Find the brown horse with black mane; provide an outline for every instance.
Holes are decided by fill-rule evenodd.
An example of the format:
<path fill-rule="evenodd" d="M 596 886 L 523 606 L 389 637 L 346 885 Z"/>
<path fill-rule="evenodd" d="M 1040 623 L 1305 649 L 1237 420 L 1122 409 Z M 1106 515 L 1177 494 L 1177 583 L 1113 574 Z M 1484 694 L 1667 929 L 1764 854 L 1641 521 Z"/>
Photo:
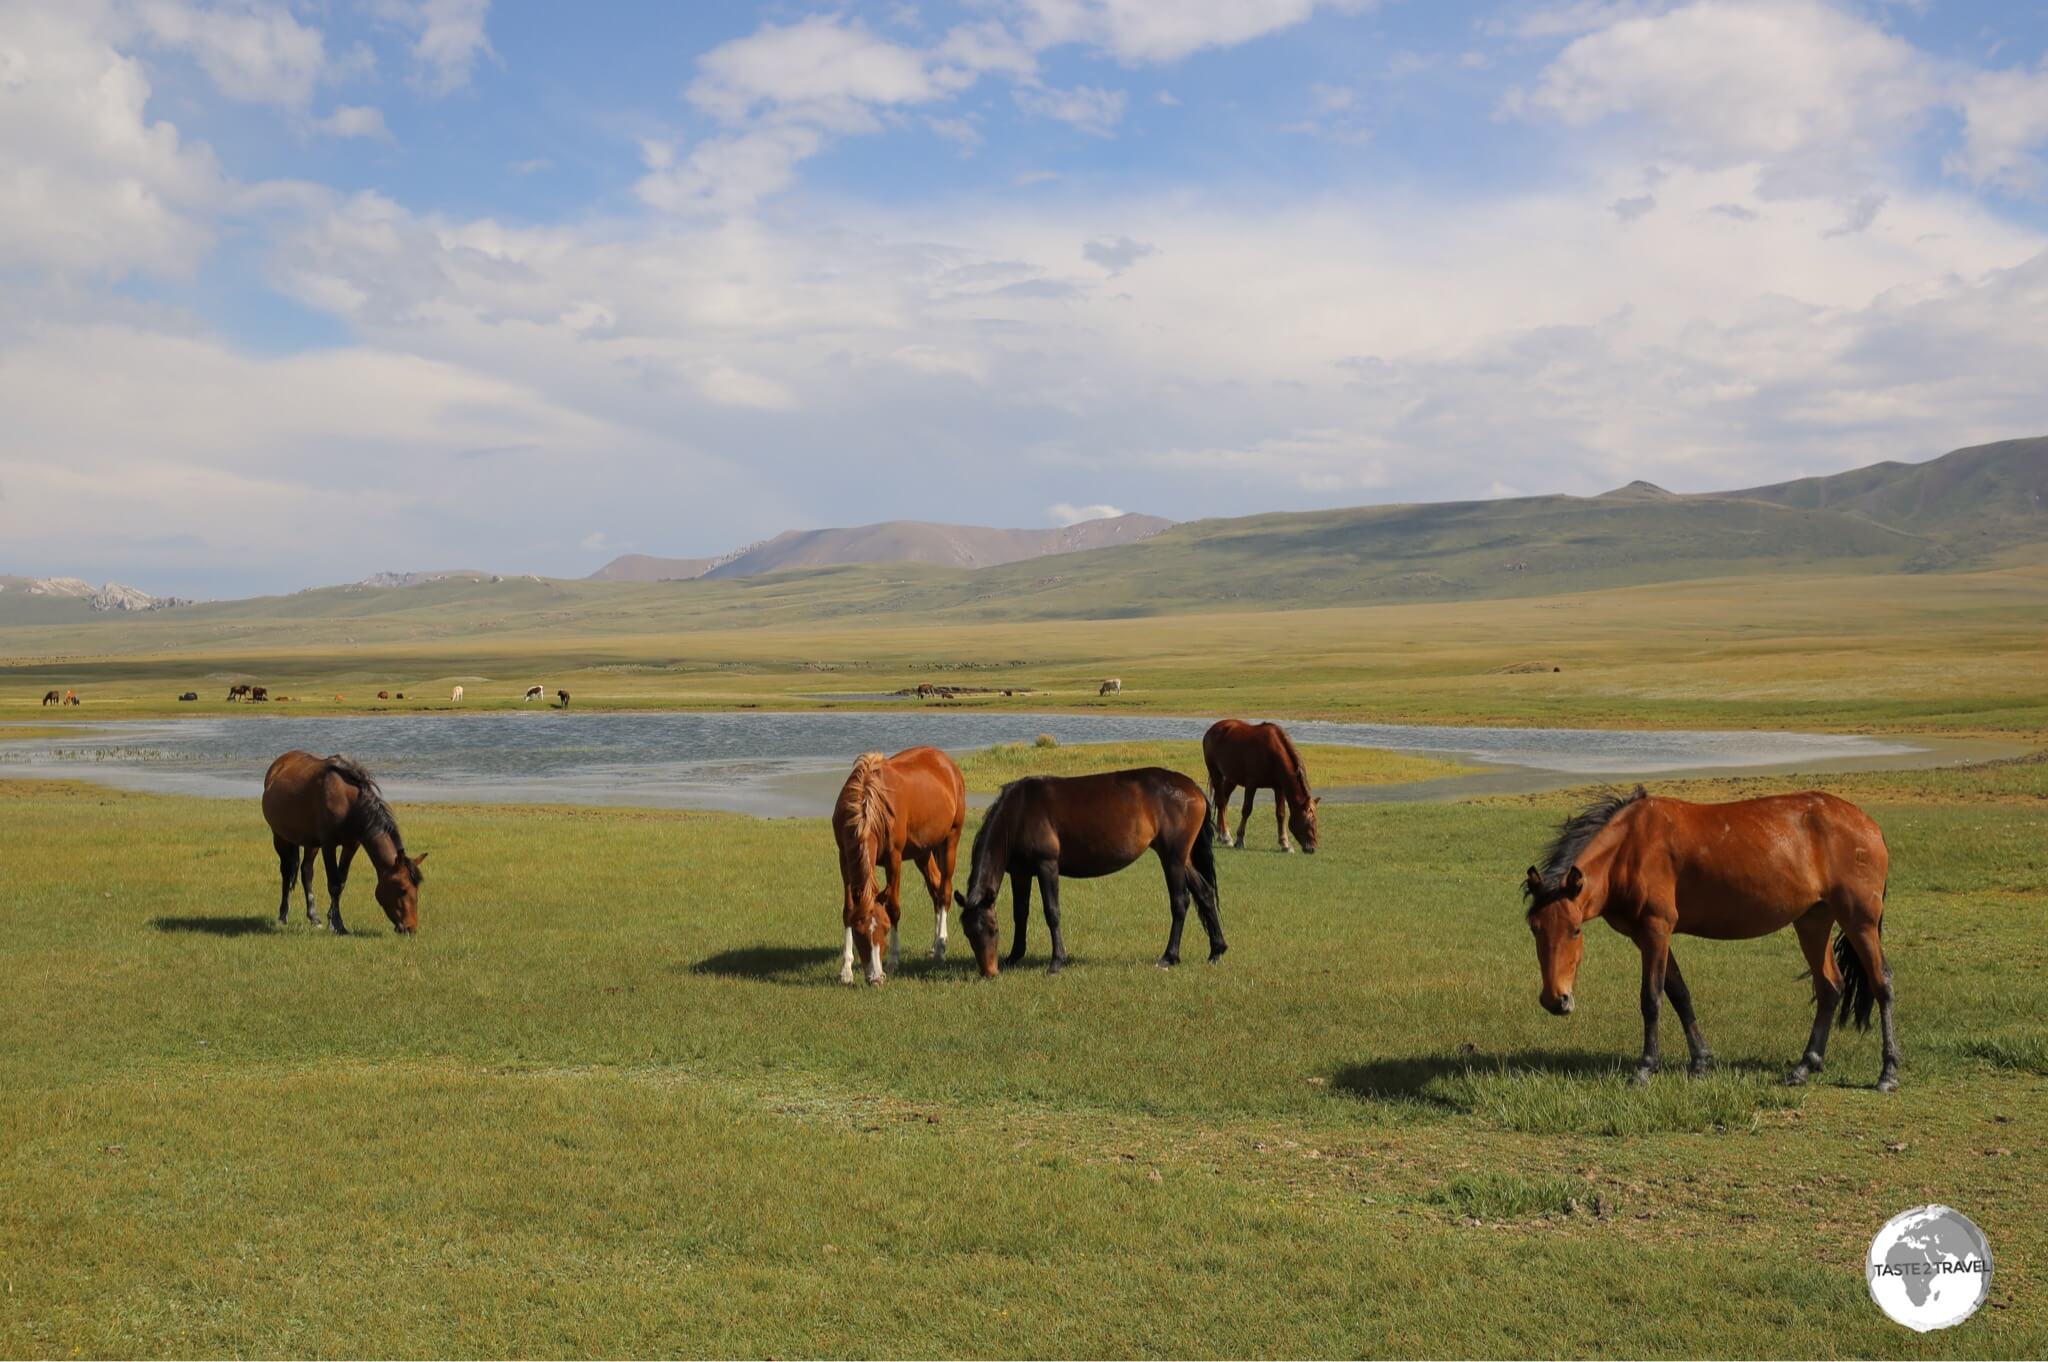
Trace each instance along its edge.
<path fill-rule="evenodd" d="M 907 856 L 921 872 L 933 902 L 935 921 L 932 958 L 944 960 L 956 857 L 966 812 L 965 781 L 952 759 L 934 747 L 914 747 L 887 758 L 877 751 L 859 757 L 835 804 L 832 823 L 839 852 L 844 893 L 842 914 L 845 936 L 840 981 L 852 984 L 857 950 L 863 954 L 868 982 L 878 985 L 885 980 L 884 950 L 889 971 L 900 962 L 895 930 L 899 921 L 902 863 Z M 887 870 L 887 888 L 877 901 L 876 868 Z"/>
<path fill-rule="evenodd" d="M 1028 777 L 1005 785 L 987 812 L 973 843 L 968 892 L 957 896 L 962 923 L 984 977 L 996 976 L 999 936 L 992 909 L 1004 875 L 1012 882 L 1015 932 L 1007 963 L 1015 967 L 1024 956 L 1031 884 L 1037 882 L 1053 947 L 1049 972 L 1058 973 L 1067 961 L 1057 895 L 1061 875 L 1092 879 L 1122 870 L 1149 849 L 1157 854 L 1165 874 L 1172 920 L 1168 944 L 1158 963 L 1167 968 L 1179 963 L 1181 937 L 1189 900 L 1192 896 L 1209 939 L 1212 964 L 1225 953 L 1207 799 L 1193 779 L 1159 767 L 1075 777 Z"/>
<path fill-rule="evenodd" d="M 1318 850 L 1317 806 L 1320 802 L 1310 792 L 1303 761 L 1285 731 L 1275 723 L 1250 724 L 1236 719 L 1223 719 L 1212 725 L 1203 738 L 1203 751 L 1213 797 L 1218 831 L 1227 836 L 1228 803 L 1237 786 L 1246 791 L 1237 837 L 1230 845 L 1242 848 L 1257 790 L 1270 788 L 1274 793 L 1280 850 L 1290 853 L 1289 828 L 1306 853 L 1313 854 Z"/>
<path fill-rule="evenodd" d="M 1718 939 L 1749 939 L 1793 926 L 1810 969 L 1817 1010 L 1808 1046 L 1787 1080 L 1797 1084 L 1821 1069 L 1834 1007 L 1867 1031 L 1874 1001 L 1881 1017 L 1883 1052 L 1878 1090 L 1895 1091 L 1900 1054 L 1894 1037 L 1892 984 L 1881 941 L 1888 870 L 1888 851 L 1877 825 L 1855 805 L 1820 791 L 1702 805 L 1648 794 L 1639 785 L 1632 793 L 1601 799 L 1564 822 L 1539 868 L 1530 866 L 1524 889 L 1542 974 L 1541 1005 L 1558 1016 L 1570 1013 L 1586 922 L 1598 916 L 1636 943 L 1642 958 L 1643 1054 L 1634 1082 L 1645 1083 L 1659 1066 L 1658 1023 L 1661 1000 L 1667 993 L 1685 1030 L 1695 1076 L 1704 1072 L 1712 1059 L 1669 942 L 1675 933 Z M 1831 960 L 1827 940 L 1834 926 L 1840 927 Z"/>
<path fill-rule="evenodd" d="M 263 813 L 272 831 L 284 883 L 278 921 L 287 921 L 294 878 L 302 880 L 308 921 L 317 925 L 312 888 L 313 862 L 316 849 L 323 857 L 330 900 L 328 926 L 337 934 L 347 934 L 338 908 L 351 861 L 359 847 L 366 851 L 379 876 L 374 896 L 399 934 L 412 934 L 418 926 L 418 897 L 425 855 L 408 857 L 397 825 L 375 782 L 357 762 L 339 755 L 322 758 L 299 749 L 280 755 L 266 773 L 262 801 Z"/>

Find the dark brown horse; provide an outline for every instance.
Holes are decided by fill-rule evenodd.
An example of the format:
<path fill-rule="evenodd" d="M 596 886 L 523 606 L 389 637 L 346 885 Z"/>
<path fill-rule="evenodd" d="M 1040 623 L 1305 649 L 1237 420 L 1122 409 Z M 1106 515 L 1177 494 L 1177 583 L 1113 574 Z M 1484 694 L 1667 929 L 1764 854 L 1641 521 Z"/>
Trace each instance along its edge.
<path fill-rule="evenodd" d="M 316 849 L 323 858 L 330 901 L 327 924 L 337 934 L 346 934 L 339 907 L 351 860 L 360 846 L 368 855 L 378 874 L 375 897 L 398 933 L 409 934 L 417 930 L 419 891 L 425 854 L 415 858 L 406 853 L 398 827 L 374 780 L 360 765 L 344 756 L 319 757 L 296 749 L 276 758 L 266 774 L 262 799 L 263 813 L 272 831 L 283 883 L 279 922 L 287 921 L 294 878 L 302 880 L 308 920 L 317 926 L 312 889 L 313 861 Z"/>
<path fill-rule="evenodd" d="M 1598 916 L 1636 943 L 1641 955 L 1644 1046 L 1635 1082 L 1644 1083 L 1659 1067 L 1658 1024 L 1661 1000 L 1667 993 L 1685 1031 L 1695 1076 L 1712 1061 L 1669 941 L 1675 933 L 1719 939 L 1749 939 L 1793 926 L 1812 975 L 1816 1014 L 1806 1051 L 1787 1079 L 1797 1084 L 1822 1068 L 1834 1005 L 1840 1003 L 1840 1019 L 1867 1030 L 1874 1001 L 1881 1017 L 1883 1052 L 1879 1091 L 1896 1090 L 1899 1053 L 1894 1034 L 1892 981 L 1880 943 L 1889 857 L 1880 829 L 1856 806 L 1819 791 L 1705 805 L 1649 795 L 1640 786 L 1632 793 L 1602 799 L 1565 821 L 1539 867 L 1530 866 L 1524 887 L 1542 975 L 1541 1005 L 1558 1016 L 1570 1013 L 1586 922 Z M 1827 939 L 1835 925 L 1841 929 L 1831 959 Z"/>
<path fill-rule="evenodd" d="M 1236 787 L 1243 786 L 1245 795 L 1235 847 L 1242 848 L 1257 790 L 1273 790 L 1280 849 L 1290 853 L 1289 830 L 1310 855 L 1318 850 L 1317 806 L 1319 802 L 1310 792 L 1303 761 L 1283 728 L 1273 723 L 1252 724 L 1226 718 L 1212 725 L 1203 738 L 1203 751 L 1212 793 L 1218 831 L 1227 835 L 1228 802 Z"/>
<path fill-rule="evenodd" d="M 1061 928 L 1058 893 L 1061 875 L 1092 879 L 1122 870 L 1149 849 L 1157 854 L 1165 874 L 1172 917 L 1168 946 L 1158 963 L 1167 968 L 1179 963 L 1181 937 L 1189 900 L 1192 896 L 1209 939 L 1212 964 L 1227 951 L 1221 926 L 1208 802 L 1197 784 L 1185 775 L 1157 767 L 1076 777 L 1028 777 L 1005 785 L 987 812 L 973 843 L 968 893 L 956 896 L 963 925 L 984 977 L 996 976 L 999 935 L 992 909 L 1004 875 L 1012 881 L 1015 932 L 1007 963 L 1015 967 L 1024 958 L 1031 883 L 1037 881 L 1052 945 L 1050 972 L 1058 973 L 1068 959 Z"/>
<path fill-rule="evenodd" d="M 953 878 L 966 807 L 964 778 L 951 758 L 934 747 L 915 747 L 885 758 L 879 752 L 859 756 L 837 800 L 832 818 L 844 889 L 842 918 L 845 934 L 840 981 L 852 984 L 857 949 L 862 954 L 869 983 L 878 985 L 885 979 L 883 956 L 886 949 L 888 970 L 897 968 L 902 864 L 907 856 L 920 870 L 933 902 L 935 921 L 932 958 L 944 960 L 947 942 L 947 917 L 953 893 Z M 876 870 L 887 870 L 887 886 L 878 903 Z"/>
<path fill-rule="evenodd" d="M 54 689 L 47 691 L 41 702 L 42 706 L 61 705 L 62 699 L 59 691 Z"/>

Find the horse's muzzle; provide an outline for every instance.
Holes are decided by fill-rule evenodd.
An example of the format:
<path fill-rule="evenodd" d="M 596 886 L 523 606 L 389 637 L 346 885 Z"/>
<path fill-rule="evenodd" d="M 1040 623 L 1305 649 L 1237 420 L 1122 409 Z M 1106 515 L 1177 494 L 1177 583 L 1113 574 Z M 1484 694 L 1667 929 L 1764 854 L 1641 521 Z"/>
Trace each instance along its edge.
<path fill-rule="evenodd" d="M 1566 993 L 1556 998 L 1543 997 L 1540 1001 L 1543 1007 L 1553 1015 L 1564 1016 L 1571 1014 L 1575 1006 L 1574 996 L 1570 993 Z"/>

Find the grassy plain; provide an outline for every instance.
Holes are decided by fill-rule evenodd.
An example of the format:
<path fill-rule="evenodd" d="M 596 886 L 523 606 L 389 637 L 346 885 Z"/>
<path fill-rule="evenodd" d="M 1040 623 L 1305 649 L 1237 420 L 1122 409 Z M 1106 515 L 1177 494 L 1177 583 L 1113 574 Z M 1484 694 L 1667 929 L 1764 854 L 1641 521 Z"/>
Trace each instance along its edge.
<path fill-rule="evenodd" d="M 1902 1094 L 1874 1094 L 1875 1037 L 1839 1032 L 1824 1076 L 1804 1091 L 1774 1084 L 1806 1033 L 1807 991 L 1790 938 L 1682 947 L 1719 1072 L 1626 1089 L 1622 1067 L 1638 1042 L 1633 948 L 1595 928 L 1573 1018 L 1543 1015 L 1515 881 L 1563 800 L 1324 808 L 1324 854 L 1220 853 L 1228 958 L 1160 973 L 1164 894 L 1148 866 L 1064 890 L 1073 969 L 1047 978 L 1039 923 L 1029 966 L 988 984 L 918 959 L 924 915 L 907 904 L 905 968 L 881 990 L 838 986 L 834 865 L 824 824 L 657 811 L 427 806 L 402 811 L 410 846 L 433 852 L 418 938 L 391 937 L 358 882 L 349 939 L 274 921 L 274 865 L 254 805 L 132 795 L 68 784 L 0 783 L 0 938 L 7 942 L 0 1036 L 0 1352 L 15 1354 L 1244 1354 L 2038 1356 L 2048 1349 L 2048 1022 L 2048 764 L 1857 780 L 1894 853 L 1888 928 L 1906 1056 Z M 1927 1200 L 1958 1205 L 1987 1229 L 1998 1262 L 1990 1306 L 1956 1331 L 1916 1336 L 1887 1322 L 1866 1299 L 1861 1255 L 1884 1217 Z"/>
<path fill-rule="evenodd" d="M 2048 566 L 2033 564 L 1977 572 L 1746 576 L 1505 599 L 1293 609 L 1289 598 L 1133 618 L 1044 621 L 990 601 L 919 612 L 892 608 L 892 593 L 938 570 L 907 567 L 841 569 L 726 582 L 631 585 L 549 582 L 462 583 L 193 608 L 139 618 L 0 628 L 0 718 L 31 719 L 49 686 L 76 687 L 86 703 L 69 718 L 448 709 L 450 686 L 466 686 L 465 708 L 517 706 L 527 684 L 569 688 L 579 708 L 864 706 L 922 680 L 1030 691 L 955 702 L 1021 710 L 1068 709 L 1520 724 L 1838 728 L 2048 734 Z M 219 698 L 233 680 L 252 680 L 295 698 L 291 705 L 227 706 Z M 1122 695 L 1097 698 L 1098 679 L 1121 676 Z M 377 690 L 405 691 L 408 702 L 378 702 Z M 173 697 L 189 687 L 205 698 L 182 706 Z"/>

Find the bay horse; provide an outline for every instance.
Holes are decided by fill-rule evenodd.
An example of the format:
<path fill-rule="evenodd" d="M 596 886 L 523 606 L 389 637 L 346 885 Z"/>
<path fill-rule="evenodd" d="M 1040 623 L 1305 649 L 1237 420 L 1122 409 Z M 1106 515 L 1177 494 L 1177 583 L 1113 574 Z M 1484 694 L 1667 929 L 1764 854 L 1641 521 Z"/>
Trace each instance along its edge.
<path fill-rule="evenodd" d="M 896 928 L 899 921 L 903 860 L 910 859 L 922 874 L 933 903 L 935 919 L 932 959 L 944 960 L 947 946 L 947 917 L 953 893 L 953 878 L 966 809 L 965 783 L 957 764 L 939 749 L 920 746 L 886 757 L 876 751 L 859 756 L 835 804 L 832 820 L 844 889 L 842 915 L 845 934 L 840 981 L 852 984 L 857 949 L 864 957 L 867 979 L 873 985 L 885 981 L 884 950 L 889 971 L 899 963 Z M 876 869 L 887 870 L 887 885 L 878 902 Z"/>
<path fill-rule="evenodd" d="M 61 705 L 62 698 L 58 690 L 52 689 L 47 691 L 41 702 L 42 706 L 46 707 L 54 705 Z"/>
<path fill-rule="evenodd" d="M 1058 908 L 1060 877 L 1095 878 L 1124 869 L 1149 849 L 1157 854 L 1165 875 L 1172 918 L 1168 944 L 1158 963 L 1164 969 L 1179 964 L 1181 935 L 1191 896 L 1210 942 L 1211 964 L 1228 950 L 1222 931 L 1208 802 L 1197 783 L 1181 773 L 1152 767 L 1075 777 L 1030 776 L 1005 785 L 988 810 L 973 841 L 967 894 L 955 894 L 963 925 L 984 978 L 996 976 L 999 935 L 992 909 L 1004 875 L 1011 879 L 1015 931 L 1007 963 L 1015 967 L 1024 958 L 1031 884 L 1036 880 L 1052 944 L 1051 973 L 1058 973 L 1068 961 Z"/>
<path fill-rule="evenodd" d="M 1675 933 L 1726 940 L 1760 937 L 1793 926 L 1811 973 L 1816 1012 L 1807 1048 L 1786 1079 L 1796 1085 L 1821 1070 L 1834 1007 L 1866 1031 L 1874 1001 L 1881 1019 L 1883 1058 L 1877 1090 L 1896 1091 L 1900 1056 L 1894 1033 L 1892 984 L 1881 941 L 1889 855 L 1877 824 L 1853 804 L 1819 790 L 1709 805 L 1650 795 L 1641 787 L 1601 799 L 1564 821 L 1539 867 L 1529 867 L 1524 888 L 1542 976 L 1541 1004 L 1557 1016 L 1571 1013 L 1585 923 L 1597 916 L 1637 944 L 1642 960 L 1643 1054 L 1633 1082 L 1646 1083 L 1659 1067 L 1658 1024 L 1661 1000 L 1667 993 L 1685 1030 L 1694 1076 L 1704 1073 L 1712 1058 L 1669 941 Z M 1841 929 L 1830 958 L 1829 930 Z"/>
<path fill-rule="evenodd" d="M 297 749 L 279 756 L 266 773 L 262 798 L 263 813 L 272 833 L 283 883 L 278 922 L 288 921 L 293 880 L 302 881 L 308 921 L 316 926 L 312 882 L 315 851 L 323 858 L 330 901 L 327 923 L 336 935 L 346 934 L 339 906 L 351 862 L 359 847 L 367 853 L 378 874 L 375 898 L 398 933 L 411 934 L 417 930 L 419 892 L 425 855 L 409 857 L 394 818 L 375 781 L 358 763 L 340 754 L 323 758 Z"/>
<path fill-rule="evenodd" d="M 1309 790 L 1303 761 L 1285 730 L 1273 723 L 1252 724 L 1226 718 L 1212 725 L 1203 737 L 1203 751 L 1219 832 L 1227 836 L 1228 803 L 1236 787 L 1243 786 L 1245 794 L 1237 837 L 1230 845 L 1242 848 L 1257 790 L 1273 790 L 1280 849 L 1290 853 L 1289 829 L 1307 854 L 1318 850 L 1317 799 Z"/>

